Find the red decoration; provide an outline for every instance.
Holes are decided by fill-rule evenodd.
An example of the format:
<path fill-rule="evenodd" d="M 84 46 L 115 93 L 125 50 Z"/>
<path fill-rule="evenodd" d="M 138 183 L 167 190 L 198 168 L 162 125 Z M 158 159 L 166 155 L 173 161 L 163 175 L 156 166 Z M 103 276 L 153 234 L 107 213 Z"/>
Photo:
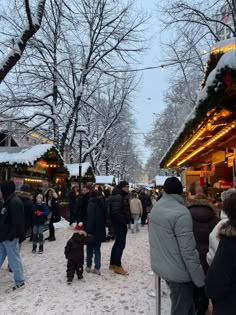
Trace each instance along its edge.
<path fill-rule="evenodd" d="M 226 91 L 230 90 L 230 89 L 232 85 L 232 77 L 230 73 L 228 72 L 227 72 L 223 79 L 224 82 L 226 86 L 225 92 Z"/>

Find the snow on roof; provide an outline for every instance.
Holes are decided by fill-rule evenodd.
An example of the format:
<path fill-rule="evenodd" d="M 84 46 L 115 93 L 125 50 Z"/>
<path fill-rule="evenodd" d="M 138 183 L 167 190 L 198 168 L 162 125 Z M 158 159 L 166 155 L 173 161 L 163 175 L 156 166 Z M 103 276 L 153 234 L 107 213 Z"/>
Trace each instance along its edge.
<path fill-rule="evenodd" d="M 236 44 L 236 38 L 234 37 L 233 37 L 225 40 L 224 40 L 216 42 L 216 44 L 212 47 L 211 52 L 215 52 L 217 49 L 221 49 L 227 46 L 233 45 L 232 46 Z"/>
<path fill-rule="evenodd" d="M 77 163 L 72 163 L 74 164 L 66 164 L 66 166 L 68 170 L 71 177 L 74 176 L 79 176 L 79 165 L 81 164 Z M 81 176 L 84 176 L 87 171 L 88 171 L 89 167 L 91 167 L 90 163 L 86 162 L 85 162 L 83 163 L 82 164 L 82 171 Z"/>
<path fill-rule="evenodd" d="M 236 50 L 231 50 L 227 52 L 226 52 L 220 59 L 215 69 L 212 70 L 207 79 L 204 87 L 198 94 L 198 96 L 196 104 L 191 112 L 187 117 L 181 128 L 179 130 L 171 144 L 161 159 L 161 161 L 163 161 L 165 157 L 172 147 L 180 135 L 184 130 L 186 126 L 187 123 L 191 120 L 195 118 L 196 114 L 196 110 L 201 102 L 205 100 L 208 96 L 208 88 L 213 85 L 215 84 L 217 74 L 219 74 L 224 67 L 228 67 L 231 69 L 236 69 Z M 217 86 L 215 90 L 217 93 Z M 235 42 L 235 37 L 234 39 L 234 44 Z"/>
<path fill-rule="evenodd" d="M 0 163 L 7 163 L 10 165 L 12 165 L 16 163 L 19 164 L 25 164 L 30 165 L 34 164 L 35 161 L 41 157 L 49 150 L 54 147 L 55 148 L 52 144 L 40 144 L 29 148 L 11 147 L 4 147 L 0 148 Z M 59 151 L 58 154 L 60 154 Z"/>
<path fill-rule="evenodd" d="M 167 178 L 172 177 L 170 176 L 157 176 L 159 175 L 155 176 L 156 186 L 164 186 L 164 183 Z M 176 177 L 180 180 L 181 182 L 181 178 L 180 177 Z"/>
<path fill-rule="evenodd" d="M 112 176 L 95 176 L 95 180 L 96 184 L 113 184 L 114 180 L 114 176 L 110 175 Z"/>

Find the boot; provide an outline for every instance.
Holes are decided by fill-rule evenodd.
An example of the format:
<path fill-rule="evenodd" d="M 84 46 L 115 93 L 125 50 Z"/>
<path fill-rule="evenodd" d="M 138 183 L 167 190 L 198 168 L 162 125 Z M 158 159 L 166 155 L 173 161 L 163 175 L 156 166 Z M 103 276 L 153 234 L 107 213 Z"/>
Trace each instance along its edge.
<path fill-rule="evenodd" d="M 36 253 L 37 245 L 35 243 L 33 246 L 32 253 Z"/>
<path fill-rule="evenodd" d="M 47 240 L 51 242 L 52 241 L 56 241 L 56 240 L 55 236 L 53 236 L 51 237 Z"/>
<path fill-rule="evenodd" d="M 114 272 L 121 275 L 129 275 L 128 271 L 125 270 L 125 268 L 124 270 L 122 266 L 115 266 L 114 268 Z"/>
<path fill-rule="evenodd" d="M 42 254 L 43 252 L 43 245 L 41 245 L 43 244 L 39 245 L 39 254 Z"/>

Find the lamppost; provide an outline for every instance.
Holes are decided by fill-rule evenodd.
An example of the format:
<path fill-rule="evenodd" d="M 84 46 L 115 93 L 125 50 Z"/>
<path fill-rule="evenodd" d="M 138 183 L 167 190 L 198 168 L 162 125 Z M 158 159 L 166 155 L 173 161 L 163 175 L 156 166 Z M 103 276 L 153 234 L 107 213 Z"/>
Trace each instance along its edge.
<path fill-rule="evenodd" d="M 120 177 L 120 165 L 119 164 L 115 167 L 117 168 L 117 173 L 118 183 L 119 185 Z"/>
<path fill-rule="evenodd" d="M 86 129 L 82 126 L 79 126 L 77 130 L 77 131 L 79 134 L 79 176 L 78 180 L 79 188 L 79 196 L 81 195 L 81 191 L 82 175 L 82 144 L 83 140 L 82 139 L 83 135 L 87 134 L 86 133 Z"/>

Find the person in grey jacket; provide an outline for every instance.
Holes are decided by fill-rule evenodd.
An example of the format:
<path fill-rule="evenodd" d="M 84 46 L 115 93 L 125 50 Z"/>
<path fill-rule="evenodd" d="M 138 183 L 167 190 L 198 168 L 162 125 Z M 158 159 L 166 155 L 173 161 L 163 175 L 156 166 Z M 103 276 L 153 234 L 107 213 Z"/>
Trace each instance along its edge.
<path fill-rule="evenodd" d="M 195 315 L 193 296 L 193 283 L 204 291 L 204 273 L 201 266 L 198 251 L 197 253 L 195 240 L 193 234 L 192 219 L 188 209 L 183 205 L 184 201 L 182 197 L 183 188 L 181 182 L 175 177 L 166 178 L 164 185 L 164 190 L 162 198 L 156 203 L 151 212 L 149 230 L 149 236 L 151 260 L 151 266 L 153 271 L 162 278 L 167 281 L 170 289 L 171 307 L 171 315 Z"/>

